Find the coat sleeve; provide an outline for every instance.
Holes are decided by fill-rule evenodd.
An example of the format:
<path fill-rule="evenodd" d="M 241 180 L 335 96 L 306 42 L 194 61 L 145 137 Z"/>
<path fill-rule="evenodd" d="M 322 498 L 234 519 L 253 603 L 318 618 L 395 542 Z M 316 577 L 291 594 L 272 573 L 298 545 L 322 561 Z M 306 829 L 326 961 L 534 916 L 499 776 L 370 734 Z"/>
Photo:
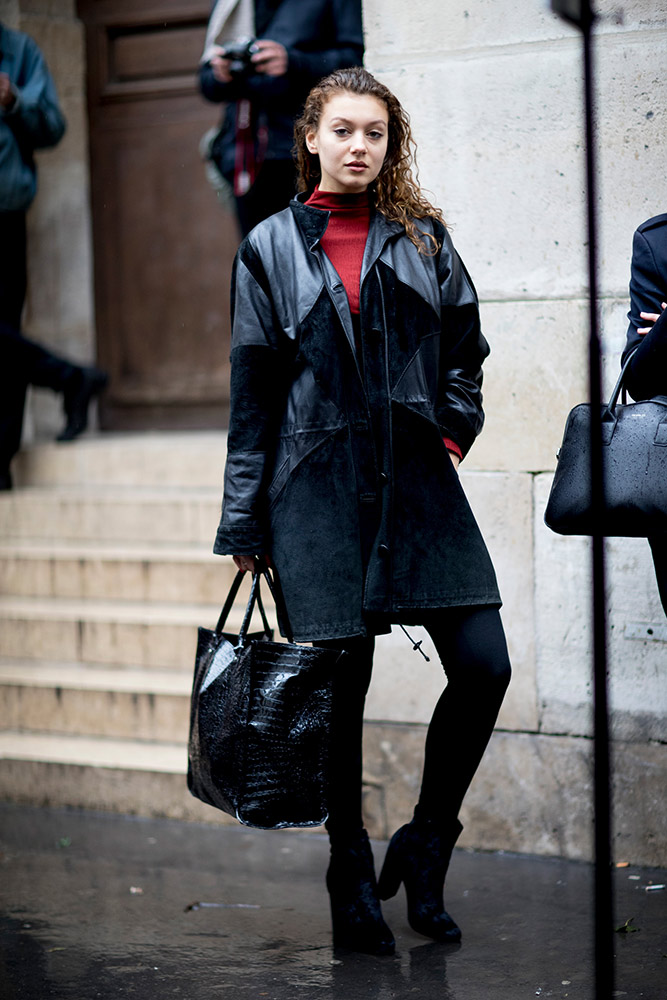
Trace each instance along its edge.
<path fill-rule="evenodd" d="M 23 63 L 20 69 L 17 80 L 13 81 L 16 93 L 16 101 L 10 111 L 4 114 L 4 121 L 12 130 L 20 146 L 26 155 L 30 155 L 32 150 L 54 146 L 59 142 L 65 130 L 66 123 L 59 106 L 55 85 L 42 54 L 36 44 L 29 38 L 23 54 Z"/>
<path fill-rule="evenodd" d="M 451 439 L 458 444 L 464 457 L 482 428 L 484 421 L 482 405 L 482 363 L 489 353 L 489 347 L 481 331 L 478 301 L 474 286 L 444 227 L 438 227 L 435 232 L 442 244 L 438 259 L 438 273 L 440 286 L 442 327 L 439 366 L 439 379 L 436 406 L 436 417 L 443 437 Z"/>
<path fill-rule="evenodd" d="M 269 285 L 259 256 L 247 238 L 237 253 L 232 279 L 232 329 L 230 417 L 222 512 L 214 548 L 216 554 L 264 555 L 269 551 L 266 493 L 286 394 L 288 351 L 273 307 Z"/>
<path fill-rule="evenodd" d="M 647 236 L 639 229 L 634 233 L 631 271 L 629 324 L 625 349 L 622 358 L 622 364 L 633 347 L 640 345 L 631 363 L 626 382 L 627 388 L 634 399 L 642 399 L 667 392 L 667 378 L 664 374 L 667 370 L 667 311 L 646 335 L 637 334 L 637 328 L 646 326 L 647 322 L 641 319 L 640 312 L 662 313 L 661 303 L 667 300 L 667 225 L 651 230 Z M 666 252 L 658 252 L 663 243 Z"/>

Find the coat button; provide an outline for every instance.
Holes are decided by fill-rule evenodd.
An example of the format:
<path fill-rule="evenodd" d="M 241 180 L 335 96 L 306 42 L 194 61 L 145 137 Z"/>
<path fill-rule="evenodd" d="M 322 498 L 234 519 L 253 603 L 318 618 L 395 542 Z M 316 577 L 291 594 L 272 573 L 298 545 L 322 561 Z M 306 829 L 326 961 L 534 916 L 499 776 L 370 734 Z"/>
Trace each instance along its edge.
<path fill-rule="evenodd" d="M 387 558 L 389 554 L 389 547 L 385 544 L 380 544 L 378 547 L 378 552 L 379 556 L 383 559 Z"/>

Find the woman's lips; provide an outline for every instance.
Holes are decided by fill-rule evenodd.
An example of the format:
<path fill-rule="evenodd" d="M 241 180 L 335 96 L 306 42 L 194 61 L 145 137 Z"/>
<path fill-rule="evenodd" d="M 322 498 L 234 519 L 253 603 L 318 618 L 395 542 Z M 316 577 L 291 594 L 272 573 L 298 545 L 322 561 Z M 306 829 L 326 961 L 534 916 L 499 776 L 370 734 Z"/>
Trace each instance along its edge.
<path fill-rule="evenodd" d="M 346 164 L 347 168 L 356 172 L 360 172 L 368 168 L 365 163 L 358 161 L 354 161 Z"/>

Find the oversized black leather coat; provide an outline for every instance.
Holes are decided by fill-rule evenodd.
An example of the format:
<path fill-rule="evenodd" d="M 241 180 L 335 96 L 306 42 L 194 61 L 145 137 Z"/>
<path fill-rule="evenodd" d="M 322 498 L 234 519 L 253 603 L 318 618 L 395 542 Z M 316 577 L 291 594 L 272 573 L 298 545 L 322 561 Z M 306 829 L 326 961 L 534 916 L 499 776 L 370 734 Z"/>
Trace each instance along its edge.
<path fill-rule="evenodd" d="M 455 439 L 465 455 L 482 427 L 481 365 L 490 350 L 480 330 L 476 292 L 445 228 L 436 220 L 424 222 L 443 246 L 435 258 L 420 254 L 400 226 L 377 213 L 372 216 L 362 269 L 360 331 L 356 335 L 344 287 L 319 242 L 328 224 L 328 214 L 294 199 L 289 208 L 261 223 L 241 244 L 234 268 L 231 413 L 222 515 L 214 550 L 220 554 L 270 554 L 280 577 L 295 638 L 306 641 L 387 631 L 389 622 L 414 621 L 428 608 L 500 603 L 493 566 L 442 438 Z"/>

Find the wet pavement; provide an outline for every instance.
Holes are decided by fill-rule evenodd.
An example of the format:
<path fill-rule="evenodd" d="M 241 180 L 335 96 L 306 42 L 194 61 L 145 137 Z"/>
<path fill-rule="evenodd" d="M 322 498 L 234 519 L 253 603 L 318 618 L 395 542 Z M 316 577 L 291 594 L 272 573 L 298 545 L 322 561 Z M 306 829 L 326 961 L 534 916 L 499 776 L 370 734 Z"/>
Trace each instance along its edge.
<path fill-rule="evenodd" d="M 592 868 L 582 863 L 498 853 L 455 852 L 446 892 L 446 903 L 464 931 L 460 946 L 434 944 L 411 931 L 406 922 L 403 891 L 383 908 L 397 941 L 397 955 L 391 959 L 332 952 L 325 878 L 328 843 L 319 833 L 267 832 L 83 812 L 0 806 L 0 1000 L 148 998 L 155 1000 L 231 997 L 247 1000 L 381 1000 L 423 997 L 429 1000 L 517 1000 L 536 996 L 588 1000 L 595 998 L 592 969 Z M 646 888 L 667 883 L 667 872 L 629 867 L 615 870 L 616 925 L 628 929 L 616 935 L 616 996 L 637 1000 L 667 999 L 667 890 Z M 384 844 L 374 844 L 377 864 L 382 860 Z"/>

